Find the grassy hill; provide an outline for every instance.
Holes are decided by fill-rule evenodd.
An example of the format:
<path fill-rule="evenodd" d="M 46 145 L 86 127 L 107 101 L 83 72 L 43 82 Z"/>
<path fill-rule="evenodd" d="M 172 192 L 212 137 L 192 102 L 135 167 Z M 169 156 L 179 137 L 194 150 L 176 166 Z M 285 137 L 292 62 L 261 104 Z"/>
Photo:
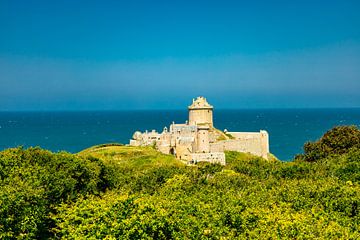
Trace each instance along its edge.
<path fill-rule="evenodd" d="M 102 160 L 107 163 L 114 163 L 126 165 L 130 167 L 135 168 L 139 170 L 145 169 L 149 167 L 174 166 L 182 166 L 182 163 L 174 158 L 173 156 L 163 154 L 157 151 L 151 147 L 139 147 L 119 145 L 109 144 L 101 144 L 103 145 L 94 146 L 90 148 L 84 150 L 78 153 L 79 156 L 86 157 L 91 156 Z"/>
<path fill-rule="evenodd" d="M 350 129 L 349 134 L 352 144 L 344 144 L 336 139 L 339 135 L 328 134 L 317 142 L 312 143 L 302 156 L 291 162 L 282 162 L 275 159 L 269 161 L 248 154 L 235 152 L 226 152 L 227 166 L 203 163 L 193 166 L 187 166 L 170 155 L 161 154 L 150 147 L 132 147 L 113 144 L 106 144 L 92 147 L 75 154 L 62 152 L 54 153 L 38 148 L 25 149 L 21 148 L 8 149 L 0 152 L 0 239 L 41 239 L 45 238 L 62 239 L 248 239 L 360 239 L 360 151 L 354 129 Z M 341 133 L 348 131 L 344 128 Z"/>

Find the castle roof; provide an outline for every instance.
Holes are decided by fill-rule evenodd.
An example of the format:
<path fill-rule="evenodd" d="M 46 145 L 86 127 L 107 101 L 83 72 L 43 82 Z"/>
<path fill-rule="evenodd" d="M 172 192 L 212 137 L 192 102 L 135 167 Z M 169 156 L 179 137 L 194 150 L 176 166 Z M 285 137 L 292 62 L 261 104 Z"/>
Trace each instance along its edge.
<path fill-rule="evenodd" d="M 195 100 L 194 98 L 192 104 L 187 108 L 191 109 L 213 109 L 213 106 L 208 103 L 205 97 L 200 96 Z"/>

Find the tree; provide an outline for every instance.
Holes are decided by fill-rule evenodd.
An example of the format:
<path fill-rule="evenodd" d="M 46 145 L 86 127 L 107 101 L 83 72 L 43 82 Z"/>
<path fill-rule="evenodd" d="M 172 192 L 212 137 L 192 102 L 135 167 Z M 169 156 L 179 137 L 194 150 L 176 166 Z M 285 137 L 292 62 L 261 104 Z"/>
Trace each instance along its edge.
<path fill-rule="evenodd" d="M 347 152 L 353 148 L 360 148 L 360 130 L 355 126 L 336 126 L 330 130 L 325 133 L 318 141 L 312 142 L 308 142 L 304 144 L 304 154 L 296 156 L 297 159 L 303 159 L 310 162 L 320 160 L 318 159 L 324 158 L 330 155 L 337 154 L 343 154 Z"/>

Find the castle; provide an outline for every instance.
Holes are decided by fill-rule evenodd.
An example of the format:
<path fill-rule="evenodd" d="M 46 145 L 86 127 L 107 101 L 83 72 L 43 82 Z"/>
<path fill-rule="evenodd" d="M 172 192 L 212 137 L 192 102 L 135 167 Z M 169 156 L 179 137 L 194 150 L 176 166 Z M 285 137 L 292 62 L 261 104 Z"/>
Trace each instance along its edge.
<path fill-rule="evenodd" d="M 154 145 L 158 151 L 167 154 L 171 154 L 181 160 L 191 163 L 195 163 L 203 161 L 214 163 L 219 163 L 225 165 L 225 156 L 224 151 L 234 151 L 250 153 L 268 159 L 269 149 L 269 140 L 268 133 L 262 129 L 260 132 L 228 132 L 227 130 L 221 131 L 215 128 L 213 124 L 213 108 L 204 97 L 199 97 L 195 100 L 194 98 L 192 104 L 188 107 L 189 113 L 189 120 L 182 124 L 178 124 L 172 123 L 169 128 L 164 127 L 163 132 L 159 133 L 154 130 L 142 133 L 137 130 L 133 135 L 133 139 L 130 140 L 130 146 L 143 146 Z"/>

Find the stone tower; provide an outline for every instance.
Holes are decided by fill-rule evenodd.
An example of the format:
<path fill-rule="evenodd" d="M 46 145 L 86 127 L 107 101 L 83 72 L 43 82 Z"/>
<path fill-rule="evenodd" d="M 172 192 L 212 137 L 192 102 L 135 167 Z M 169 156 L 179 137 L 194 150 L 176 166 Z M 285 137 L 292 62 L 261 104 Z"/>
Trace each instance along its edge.
<path fill-rule="evenodd" d="M 206 125 L 202 126 L 200 126 L 198 127 L 197 138 L 197 152 L 200 153 L 208 153 L 210 152 L 209 135 L 209 127 Z"/>
<path fill-rule="evenodd" d="M 198 97 L 195 101 L 193 98 L 193 103 L 188 107 L 189 111 L 189 124 L 192 125 L 208 125 L 211 129 L 213 126 L 213 106 L 210 105 L 204 97 Z"/>

